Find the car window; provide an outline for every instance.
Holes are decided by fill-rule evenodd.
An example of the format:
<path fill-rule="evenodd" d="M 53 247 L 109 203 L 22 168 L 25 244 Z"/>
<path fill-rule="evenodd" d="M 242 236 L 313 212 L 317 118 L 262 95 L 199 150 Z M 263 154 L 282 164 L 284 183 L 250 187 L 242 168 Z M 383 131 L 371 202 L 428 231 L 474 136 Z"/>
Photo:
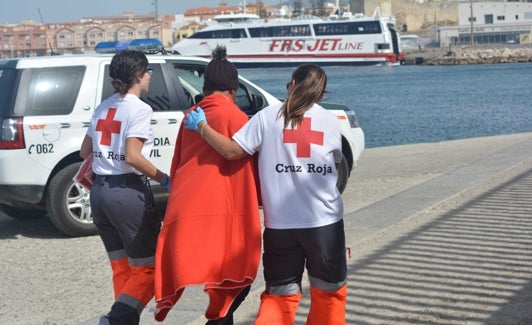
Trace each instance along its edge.
<path fill-rule="evenodd" d="M 28 116 L 61 115 L 66 115 L 71 113 L 76 102 L 86 68 L 85 66 L 71 66 L 67 67 L 59 67 L 28 69 L 23 72 L 20 84 L 15 110 L 17 114 Z"/>
<path fill-rule="evenodd" d="M 189 107 L 195 105 L 203 96 L 203 77 L 205 66 L 185 64 L 173 63 L 174 69 L 178 76 L 180 81 L 183 86 Z"/>
<path fill-rule="evenodd" d="M 141 95 L 141 99 L 147 103 L 152 107 L 154 111 L 167 111 L 172 110 L 172 107 L 168 90 L 168 86 L 161 71 L 161 66 L 158 64 L 154 64 L 149 66 L 152 71 L 151 79 L 149 88 L 149 92 Z"/>
<path fill-rule="evenodd" d="M 165 111 L 176 110 L 172 107 L 168 87 L 165 81 L 164 76 L 161 70 L 161 66 L 158 64 L 150 64 L 149 67 L 152 71 L 151 79 L 148 93 L 142 94 L 140 98 L 152 107 L 153 111 Z M 109 72 L 109 65 L 105 65 L 105 73 L 104 88 L 101 100 L 103 100 L 111 96 L 115 91 L 110 81 Z"/>
<path fill-rule="evenodd" d="M 186 64 L 178 63 L 174 63 L 174 68 L 184 88 L 189 106 L 192 106 L 199 102 L 203 97 L 203 87 L 205 66 Z M 249 115 L 256 113 L 251 102 L 251 95 L 247 87 L 248 85 L 244 85 L 241 80 L 239 84 L 239 88 L 237 91 L 237 97 L 235 100 L 236 105 L 244 112 Z"/>
<path fill-rule="evenodd" d="M 13 111 L 13 107 L 16 96 L 16 92 L 18 87 L 18 74 L 16 69 L 0 69 L 0 116 L 7 117 L 12 116 Z"/>
<path fill-rule="evenodd" d="M 243 86 L 240 82 L 239 87 L 237 91 L 237 96 L 235 100 L 236 105 L 243 111 L 247 114 L 251 115 L 255 113 L 252 108 L 252 104 L 250 99 L 251 97 L 249 94 L 247 89 L 243 87 Z"/>

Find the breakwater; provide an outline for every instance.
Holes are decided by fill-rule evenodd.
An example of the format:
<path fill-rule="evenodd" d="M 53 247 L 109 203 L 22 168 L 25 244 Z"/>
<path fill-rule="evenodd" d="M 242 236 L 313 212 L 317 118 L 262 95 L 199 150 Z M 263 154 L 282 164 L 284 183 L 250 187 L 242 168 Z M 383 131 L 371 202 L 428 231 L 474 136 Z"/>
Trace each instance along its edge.
<path fill-rule="evenodd" d="M 528 47 L 522 47 L 510 48 L 506 47 L 494 48 L 461 48 L 448 51 L 439 50 L 412 52 L 406 54 L 405 64 L 412 65 L 453 65 L 476 64 L 518 63 L 528 62 L 532 62 L 532 48 Z"/>

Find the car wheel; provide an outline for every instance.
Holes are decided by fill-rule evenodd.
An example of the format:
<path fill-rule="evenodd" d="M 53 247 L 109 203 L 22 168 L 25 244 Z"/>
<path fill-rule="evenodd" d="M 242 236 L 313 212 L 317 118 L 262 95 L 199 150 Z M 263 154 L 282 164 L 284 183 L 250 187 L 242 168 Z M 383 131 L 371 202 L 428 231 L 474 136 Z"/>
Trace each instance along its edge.
<path fill-rule="evenodd" d="M 1 206 L 0 204 L 0 211 L 2 211 L 8 216 L 14 219 L 20 220 L 24 220 L 35 219 L 43 217 L 45 215 L 46 211 L 42 210 L 28 209 L 23 209 L 7 205 L 2 204 Z"/>
<path fill-rule="evenodd" d="M 86 236 L 96 234 L 96 227 L 94 226 L 91 213 L 89 192 L 82 186 L 73 181 L 73 177 L 80 167 L 81 163 L 75 163 L 64 168 L 54 175 L 49 184 L 46 197 L 46 205 L 49 217 L 51 221 L 57 229 L 66 234 L 72 236 Z"/>
<path fill-rule="evenodd" d="M 338 176 L 337 183 L 337 187 L 341 194 L 344 191 L 347 185 L 348 180 L 349 176 L 349 166 L 346 157 L 342 153 L 342 160 L 339 165 L 337 171 Z"/>

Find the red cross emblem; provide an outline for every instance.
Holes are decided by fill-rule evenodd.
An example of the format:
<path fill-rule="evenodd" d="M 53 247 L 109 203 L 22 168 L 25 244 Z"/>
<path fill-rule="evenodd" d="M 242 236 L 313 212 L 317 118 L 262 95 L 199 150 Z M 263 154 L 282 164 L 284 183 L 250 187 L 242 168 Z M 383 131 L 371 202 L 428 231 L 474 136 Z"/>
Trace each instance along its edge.
<path fill-rule="evenodd" d="M 283 130 L 283 143 L 296 143 L 296 157 L 310 157 L 310 152 L 311 144 L 323 145 L 324 132 L 319 131 L 315 131 L 311 130 L 311 118 L 305 117 L 297 128 L 298 129 L 287 129 Z"/>
<path fill-rule="evenodd" d="M 100 144 L 109 146 L 111 143 L 112 134 L 114 133 L 119 134 L 121 127 L 121 121 L 113 120 L 117 110 L 116 108 L 110 108 L 108 111 L 105 119 L 99 119 L 95 128 L 96 131 L 101 131 L 102 133 Z"/>

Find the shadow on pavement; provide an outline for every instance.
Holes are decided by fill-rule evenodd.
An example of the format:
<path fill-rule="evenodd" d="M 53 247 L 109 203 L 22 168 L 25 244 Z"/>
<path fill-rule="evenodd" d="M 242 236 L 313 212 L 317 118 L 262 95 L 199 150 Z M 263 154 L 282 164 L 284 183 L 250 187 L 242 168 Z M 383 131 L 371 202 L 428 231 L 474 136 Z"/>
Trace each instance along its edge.
<path fill-rule="evenodd" d="M 15 239 L 18 235 L 30 238 L 70 238 L 57 230 L 50 221 L 47 216 L 29 219 L 13 219 L 6 214 L 0 213 L 0 239 Z"/>
<path fill-rule="evenodd" d="M 353 265 L 348 271 L 348 283 L 347 324 L 410 324 L 414 323 L 435 324 L 532 324 L 532 239 L 532 168 L 525 172 L 460 206 L 438 216 L 432 221 L 404 235 Z M 306 298 L 299 307 L 296 324 L 304 324 L 310 302 Z"/>

